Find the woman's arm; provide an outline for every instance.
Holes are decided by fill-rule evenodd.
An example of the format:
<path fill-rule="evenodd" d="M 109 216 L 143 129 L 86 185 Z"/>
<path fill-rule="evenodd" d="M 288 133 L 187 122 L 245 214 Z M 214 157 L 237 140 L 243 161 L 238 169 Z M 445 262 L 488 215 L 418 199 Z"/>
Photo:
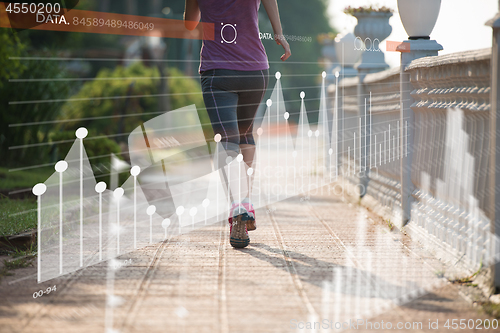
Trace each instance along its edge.
<path fill-rule="evenodd" d="M 196 0 L 186 0 L 185 3 L 185 8 L 184 19 L 185 27 L 189 30 L 194 30 L 197 26 L 201 18 L 201 13 L 198 5 L 198 1 Z"/>
<path fill-rule="evenodd" d="M 261 2 L 264 6 L 269 18 L 274 32 L 274 36 L 276 43 L 284 48 L 285 52 L 286 53 L 281 56 L 281 60 L 284 61 L 290 57 L 291 53 L 289 45 L 283 35 L 281 23 L 278 9 L 277 0 L 261 0 Z"/>

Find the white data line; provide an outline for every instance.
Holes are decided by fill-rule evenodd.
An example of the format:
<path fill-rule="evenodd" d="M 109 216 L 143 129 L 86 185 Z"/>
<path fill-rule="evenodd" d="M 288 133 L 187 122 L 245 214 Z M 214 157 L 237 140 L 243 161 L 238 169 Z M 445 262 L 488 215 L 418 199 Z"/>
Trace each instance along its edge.
<path fill-rule="evenodd" d="M 315 159 L 316 177 L 316 188 L 320 187 L 319 186 L 319 171 L 318 167 L 319 151 L 319 136 L 320 135 L 316 136 L 316 152 Z"/>
<path fill-rule="evenodd" d="M 134 249 L 137 249 L 136 237 L 136 233 L 137 215 L 137 188 L 136 190 L 137 182 L 137 177 L 135 176 L 133 176 L 134 194 L 133 192 L 134 198 Z"/>
<path fill-rule="evenodd" d="M 336 79 L 335 98 L 335 114 L 336 118 L 335 125 L 335 163 L 336 177 L 336 181 L 338 178 L 338 151 L 338 111 L 339 113 L 338 106 L 338 75 L 336 75 Z"/>
<path fill-rule="evenodd" d="M 37 282 L 40 283 L 41 281 L 41 206 L 41 198 L 41 194 L 37 196 Z"/>
<path fill-rule="evenodd" d="M 354 140 L 353 157 L 354 164 L 353 165 L 353 175 L 357 174 L 356 173 L 356 132 L 353 132 Z"/>
<path fill-rule="evenodd" d="M 59 172 L 59 205 L 60 205 L 59 210 L 60 217 L 59 234 L 60 260 L 60 273 L 62 276 L 63 272 L 63 172 Z"/>
<path fill-rule="evenodd" d="M 391 160 L 391 126 L 389 123 L 388 128 L 388 147 L 389 145 L 388 150 L 388 161 L 390 164 Z"/>
<path fill-rule="evenodd" d="M 102 261 L 102 194 L 100 191 L 99 196 L 99 261 Z"/>
<path fill-rule="evenodd" d="M 350 176 L 350 147 L 348 147 L 348 176 Z"/>
<path fill-rule="evenodd" d="M 280 128 L 279 124 L 280 120 L 279 115 L 279 93 L 280 89 L 279 88 L 276 92 L 276 110 L 277 136 L 275 137 L 279 138 L 280 136 L 279 130 Z M 276 76 L 277 80 L 276 85 L 280 86 L 281 85 L 280 80 L 280 76 Z M 279 159 L 277 159 L 276 162 L 276 170 L 278 170 L 279 166 Z M 279 196 L 280 192 L 278 189 L 277 194 L 277 198 L 279 202 Z M 278 184 L 279 182 L 279 176 L 278 178 Z M 271 192 L 268 193 L 271 194 Z"/>
<path fill-rule="evenodd" d="M 83 267 L 83 152 L 84 148 L 83 143 L 83 138 L 79 138 L 80 144 L 80 177 L 80 267 Z"/>
<path fill-rule="evenodd" d="M 400 157 L 400 123 L 401 122 L 397 121 L 397 135 L 396 133 L 397 137 L 397 158 L 399 161 Z"/>
<path fill-rule="evenodd" d="M 271 167 L 270 161 L 271 157 L 271 152 L 270 146 L 271 144 L 270 133 L 268 133 L 268 156 L 267 163 L 268 163 L 266 167 Z M 268 132 L 270 132 L 270 124 L 271 112 L 271 108 L 269 104 L 268 107 L 267 111 L 268 117 Z M 270 179 L 266 179 L 267 187 L 267 194 L 270 195 L 271 191 Z M 266 178 L 269 178 L 267 175 Z"/>
<path fill-rule="evenodd" d="M 152 234 L 152 230 L 153 220 L 152 222 L 153 218 L 153 214 L 151 214 L 150 217 L 150 242 L 148 243 L 152 244 L 153 243 Z"/>
<path fill-rule="evenodd" d="M 117 255 L 121 254 L 120 253 L 120 198 L 116 198 L 117 204 L 117 225 L 116 229 L 117 237 Z"/>
<path fill-rule="evenodd" d="M 387 131 L 384 131 L 384 164 L 388 163 L 387 162 Z"/>
<path fill-rule="evenodd" d="M 366 164 L 367 158 L 367 119 L 367 100 L 365 97 L 365 114 L 364 131 L 363 136 L 364 134 L 364 171 L 366 171 L 366 167 L 367 163 Z"/>
<path fill-rule="evenodd" d="M 409 156 L 408 155 L 408 121 L 405 121 L 406 134 L 405 137 L 406 142 L 405 149 L 405 157 Z"/>
<path fill-rule="evenodd" d="M 394 134 L 393 136 L 393 161 L 395 161 L 396 153 L 396 138 Z"/>
<path fill-rule="evenodd" d="M 362 120 L 360 116 L 359 121 L 359 157 L 359 172 L 363 171 L 362 170 Z M 365 104 L 366 106 L 366 103 Z"/>
<path fill-rule="evenodd" d="M 380 144 L 379 153 L 380 154 L 379 159 L 379 164 L 381 167 L 382 163 L 382 144 Z"/>
<path fill-rule="evenodd" d="M 288 168 L 286 164 L 285 169 L 285 197 L 286 195 L 286 187 L 288 184 L 288 178 L 289 180 L 288 173 Z M 289 137 L 288 136 L 288 119 L 285 119 L 285 138 Z M 288 145 L 286 142 L 285 147 L 285 159 L 287 165 L 288 163 Z M 249 186 L 249 190 L 250 192 L 250 188 Z M 250 197 L 250 196 L 251 195 L 247 196 Z"/>
<path fill-rule="evenodd" d="M 388 142 L 388 163 L 392 162 L 391 161 L 391 142 L 390 131 L 389 131 L 387 140 Z"/>
<path fill-rule="evenodd" d="M 370 134 L 370 138 L 372 137 L 372 98 L 372 92 L 370 91 L 369 103 L 370 127 L 369 126 L 370 130 L 369 132 Z M 372 141 L 370 140 L 370 169 L 372 166 L 372 148 L 371 150 L 372 145 Z M 375 147 L 375 155 L 376 153 L 376 145 Z M 375 161 L 376 159 L 376 154 L 375 156 Z M 375 162 L 375 167 L 376 165 L 376 160 Z"/>

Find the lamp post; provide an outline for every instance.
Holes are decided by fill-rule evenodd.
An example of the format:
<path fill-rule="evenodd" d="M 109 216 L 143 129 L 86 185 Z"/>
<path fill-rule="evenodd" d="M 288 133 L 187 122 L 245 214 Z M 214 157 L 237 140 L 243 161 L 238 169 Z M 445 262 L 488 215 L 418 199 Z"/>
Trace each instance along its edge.
<path fill-rule="evenodd" d="M 415 102 L 410 94 L 413 88 L 410 82 L 410 75 L 404 71 L 412 61 L 419 58 L 430 56 L 437 56 L 439 51 L 444 48 L 434 40 L 429 37 L 435 25 L 439 12 L 441 0 L 398 0 L 398 8 L 400 17 L 404 27 L 410 38 L 405 43 L 409 44 L 410 52 L 401 52 L 400 83 L 400 124 L 409 123 L 405 134 L 405 126 L 400 126 L 400 138 L 407 136 L 407 154 L 401 160 L 400 170 L 401 178 L 401 200 L 402 218 L 400 228 L 405 225 L 411 220 L 411 212 L 412 194 L 414 187 L 411 178 L 412 171 L 413 149 L 415 123 L 414 113 L 410 106 Z"/>

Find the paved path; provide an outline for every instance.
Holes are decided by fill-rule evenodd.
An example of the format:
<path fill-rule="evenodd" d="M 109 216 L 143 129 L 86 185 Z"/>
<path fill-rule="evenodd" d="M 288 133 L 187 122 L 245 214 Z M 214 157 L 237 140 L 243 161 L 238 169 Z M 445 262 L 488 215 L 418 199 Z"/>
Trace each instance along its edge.
<path fill-rule="evenodd" d="M 344 332 L 373 332 L 383 320 L 385 326 L 375 331 L 444 332 L 456 331 L 443 327 L 448 319 L 487 319 L 460 296 L 456 287 L 437 278 L 439 263 L 429 257 L 423 257 L 418 247 L 398 233 L 391 233 L 383 223 L 363 209 L 329 193 L 323 187 L 323 192 L 309 197 L 297 197 L 277 203 L 257 212 L 258 229 L 250 233 L 251 245 L 238 251 L 229 245 L 227 224 L 216 224 L 122 256 L 118 259 L 125 267 L 112 272 L 104 263 L 37 286 L 34 268 L 17 270 L 15 276 L 4 278 L 0 286 L 0 332 L 86 332 L 105 332 L 105 324 L 119 332 L 338 332 L 334 323 L 358 323 L 359 327 L 344 327 Z M 57 290 L 34 300 L 33 292 L 55 285 Z M 438 329 L 429 329 L 429 319 L 433 324 L 438 320 Z M 314 322 L 321 322 L 324 328 L 313 330 Z M 398 323 L 412 329 L 396 329 Z M 105 305 L 114 303 L 115 307 Z"/>

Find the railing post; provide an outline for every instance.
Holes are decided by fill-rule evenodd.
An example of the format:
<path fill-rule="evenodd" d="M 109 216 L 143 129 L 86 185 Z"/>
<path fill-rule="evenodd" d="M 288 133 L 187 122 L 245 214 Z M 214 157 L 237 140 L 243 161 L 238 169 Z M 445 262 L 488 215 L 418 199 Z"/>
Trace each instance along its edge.
<path fill-rule="evenodd" d="M 413 60 L 424 57 L 433 56 L 437 56 L 439 51 L 444 48 L 434 40 L 418 39 L 416 40 L 408 40 L 403 43 L 407 43 L 404 49 L 410 52 L 401 52 L 400 82 L 400 103 L 401 107 L 400 116 L 400 136 L 403 141 L 407 143 L 407 155 L 404 145 L 400 143 L 400 156 L 403 156 L 400 167 L 401 183 L 401 209 L 402 219 L 400 227 L 404 226 L 411 220 L 411 212 L 412 194 L 414 187 L 411 179 L 413 158 L 414 133 L 415 129 L 414 113 L 411 107 L 414 101 L 411 95 L 413 88 L 410 82 L 410 74 L 406 73 L 406 69 Z"/>
<path fill-rule="evenodd" d="M 490 114 L 490 143 L 490 165 L 489 200 L 489 212 L 491 223 L 491 233 L 497 240 L 500 236 L 500 203 L 497 202 L 497 194 L 500 188 L 500 152 L 498 151 L 500 146 L 500 135 L 497 133 L 500 128 L 500 117 L 499 113 L 500 99 L 500 66 L 499 62 L 500 50 L 500 12 L 492 19 L 485 23 L 493 29 L 493 34 L 491 60 L 491 92 L 490 99 L 491 103 Z M 492 287 L 500 288 L 500 264 L 498 260 L 494 260 L 491 265 L 492 281 Z M 498 245 L 495 241 L 496 248 L 493 248 L 494 254 L 498 253 Z M 499 1 L 499 10 L 500 8 L 500 0 Z"/>

